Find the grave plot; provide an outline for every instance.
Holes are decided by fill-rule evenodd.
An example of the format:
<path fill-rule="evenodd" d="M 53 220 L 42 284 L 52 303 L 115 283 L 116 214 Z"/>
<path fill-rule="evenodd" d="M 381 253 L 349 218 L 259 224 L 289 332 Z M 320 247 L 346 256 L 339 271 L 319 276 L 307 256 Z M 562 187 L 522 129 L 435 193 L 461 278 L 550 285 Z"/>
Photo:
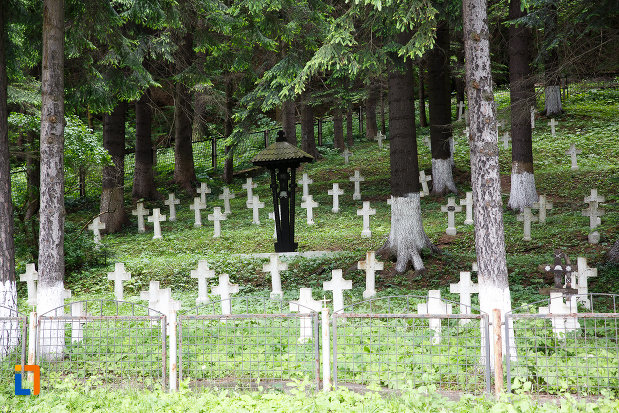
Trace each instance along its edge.
<path fill-rule="evenodd" d="M 45 384 L 52 384 L 54 378 L 61 380 L 69 375 L 78 380 L 86 380 L 94 378 L 104 384 L 116 386 L 153 388 L 166 385 L 166 324 L 164 314 L 142 305 L 112 300 L 89 300 L 66 304 L 39 316 L 37 322 L 36 347 L 36 363 L 41 367 L 41 374 L 46 376 Z"/>
<path fill-rule="evenodd" d="M 283 301 L 252 297 L 233 297 L 225 300 L 232 313 L 224 316 L 221 311 L 222 302 L 216 301 L 180 313 L 178 317 L 179 361 L 179 381 L 189 379 L 190 387 L 204 387 L 227 388 L 242 390 L 265 388 L 285 390 L 288 383 L 294 380 L 308 380 L 311 388 L 319 389 L 319 313 L 305 305 L 305 299 L 290 303 Z"/>
<path fill-rule="evenodd" d="M 473 308 L 468 308 L 468 313 L 459 314 L 459 303 L 442 300 L 437 290 L 428 297 L 414 296 L 394 296 L 371 299 L 353 304 L 333 314 L 333 385 L 353 388 L 374 385 L 393 390 L 432 384 L 443 390 L 453 390 L 480 393 L 490 390 L 490 367 L 488 338 L 488 316 Z"/>
<path fill-rule="evenodd" d="M 554 395 L 568 393 L 580 396 L 599 395 L 606 391 L 619 396 L 619 295 L 600 294 L 571 295 L 566 297 L 559 293 L 551 293 L 550 298 L 515 309 L 505 315 L 506 325 L 511 326 L 505 329 L 504 337 L 508 344 L 511 336 L 512 346 L 507 346 L 506 363 L 507 391 L 523 391 L 535 394 Z M 583 303 L 590 303 L 592 311 L 579 312 L 587 309 Z"/>

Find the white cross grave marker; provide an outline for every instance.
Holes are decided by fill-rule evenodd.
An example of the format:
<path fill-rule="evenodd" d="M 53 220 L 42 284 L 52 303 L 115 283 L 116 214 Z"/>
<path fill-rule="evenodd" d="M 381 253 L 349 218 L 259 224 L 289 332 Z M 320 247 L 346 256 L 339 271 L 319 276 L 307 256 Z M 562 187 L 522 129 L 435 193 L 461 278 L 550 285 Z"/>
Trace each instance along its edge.
<path fill-rule="evenodd" d="M 459 101 L 457 105 L 458 109 L 458 117 L 457 121 L 461 121 L 464 112 L 465 104 L 463 101 Z"/>
<path fill-rule="evenodd" d="M 65 299 L 66 300 L 72 297 L 72 293 L 71 290 L 65 289 L 63 288 L 60 294 L 63 301 L 62 301 L 64 306 Z M 64 312 L 65 310 L 63 306 L 62 310 L 62 314 L 58 314 L 60 315 L 64 315 Z"/>
<path fill-rule="evenodd" d="M 531 124 L 531 129 L 534 129 L 535 127 L 535 118 L 536 112 L 535 107 L 531 106 L 530 110 Z"/>
<path fill-rule="evenodd" d="M 365 270 L 366 278 L 366 282 L 365 289 L 363 293 L 363 298 L 366 299 L 370 298 L 376 295 L 375 284 L 375 272 L 379 271 L 384 269 L 384 263 L 376 260 L 375 253 L 374 251 L 368 251 L 366 254 L 366 261 L 358 261 L 358 269 Z"/>
<path fill-rule="evenodd" d="M 577 155 L 582 153 L 582 150 L 576 148 L 575 144 L 573 143 L 572 143 L 569 150 L 568 149 L 565 153 L 570 156 L 571 160 L 571 170 L 578 170 L 577 157 Z"/>
<path fill-rule="evenodd" d="M 166 221 L 166 216 L 161 214 L 160 213 L 160 209 L 158 208 L 154 208 L 153 211 L 153 215 L 148 217 L 148 222 L 152 222 L 154 225 L 154 232 L 153 239 L 160 239 L 162 238 L 161 231 L 160 222 Z"/>
<path fill-rule="evenodd" d="M 223 221 L 227 219 L 227 215 L 226 214 L 221 212 L 221 208 L 219 207 L 214 207 L 214 209 L 213 214 L 209 214 L 206 218 L 210 221 L 214 221 L 214 229 L 213 238 L 219 238 L 221 235 L 221 221 Z"/>
<path fill-rule="evenodd" d="M 230 200 L 235 198 L 235 194 L 227 187 L 223 187 L 223 193 L 219 195 L 219 199 L 222 199 L 224 202 L 224 212 L 225 214 L 229 214 L 231 213 Z"/>
<path fill-rule="evenodd" d="M 432 180 L 432 176 L 430 175 L 426 176 L 425 171 L 420 171 L 419 174 L 419 179 L 422 189 L 421 194 L 420 192 L 420 197 L 429 196 L 430 192 L 429 193 L 428 182 Z"/>
<path fill-rule="evenodd" d="M 163 203 L 169 207 L 169 221 L 174 222 L 172 221 L 176 221 L 176 207 L 180 202 L 180 200 L 176 198 L 174 193 L 169 193 L 168 199 Z"/>
<path fill-rule="evenodd" d="M 100 221 L 100 217 L 98 215 L 88 226 L 89 230 L 93 231 L 94 239 L 95 244 L 101 245 L 101 235 L 100 230 L 105 229 L 106 225 L 106 224 Z"/>
<path fill-rule="evenodd" d="M 85 322 L 79 320 L 71 322 L 71 340 L 73 344 L 83 341 L 83 327 Z M 84 302 L 75 302 L 71 304 L 71 317 L 83 317 L 87 315 L 84 309 Z"/>
<path fill-rule="evenodd" d="M 382 134 L 382 131 L 379 131 L 376 137 L 376 138 L 378 142 L 379 149 L 383 150 L 383 140 L 385 139 L 385 135 Z"/>
<path fill-rule="evenodd" d="M 540 195 L 538 201 L 534 203 L 533 202 L 532 209 L 538 209 L 539 211 L 538 215 L 539 223 L 545 223 L 546 221 L 547 214 L 546 213 L 547 210 L 551 210 L 553 207 L 553 203 L 548 201 L 547 200 L 545 195 Z"/>
<path fill-rule="evenodd" d="M 257 188 L 257 184 L 253 183 L 253 182 L 252 178 L 247 178 L 246 180 L 246 184 L 243 184 L 241 187 L 247 191 L 247 197 L 246 206 L 247 208 L 251 208 L 251 204 L 253 200 L 253 189 Z"/>
<path fill-rule="evenodd" d="M 344 194 L 344 190 L 339 188 L 339 184 L 334 182 L 332 190 L 328 190 L 328 195 L 330 195 L 333 197 L 333 201 L 332 212 L 334 213 L 338 213 L 339 211 L 339 196 Z"/>
<path fill-rule="evenodd" d="M 144 233 L 145 229 L 144 216 L 146 216 L 149 214 L 149 210 L 144 208 L 143 203 L 139 202 L 136 207 L 138 207 L 134 210 L 132 210 L 132 215 L 137 216 L 138 218 L 138 232 L 140 233 Z"/>
<path fill-rule="evenodd" d="M 26 272 L 20 275 L 20 281 L 27 283 L 27 296 L 28 294 L 27 303 L 30 306 L 36 306 L 38 272 L 36 270 L 34 263 L 26 264 Z"/>
<path fill-rule="evenodd" d="M 363 226 L 361 234 L 362 237 L 371 237 L 370 222 L 370 215 L 376 215 L 376 209 L 370 208 L 370 201 L 363 201 L 363 208 L 357 210 L 357 215 L 362 216 L 363 220 Z"/>
<path fill-rule="evenodd" d="M 259 210 L 260 209 L 265 207 L 265 203 L 259 201 L 259 196 L 255 195 L 254 194 L 251 206 L 253 213 L 253 218 L 252 223 L 255 224 L 260 225 Z"/>
<path fill-rule="evenodd" d="M 588 267 L 586 257 L 577 257 L 577 272 L 572 272 L 571 277 L 571 287 L 578 290 L 577 302 L 582 303 L 587 309 L 591 310 L 591 303 L 588 294 L 588 278 L 597 277 L 597 268 Z"/>
<path fill-rule="evenodd" d="M 360 183 L 361 182 L 365 181 L 365 178 L 361 176 L 359 171 L 360 170 L 356 169 L 354 175 L 355 176 L 349 177 L 349 181 L 350 181 L 354 183 L 354 187 L 353 200 L 361 200 Z"/>
<path fill-rule="evenodd" d="M 238 284 L 231 284 L 229 280 L 229 274 L 220 274 L 219 277 L 219 285 L 212 287 L 212 293 L 221 297 L 221 307 L 223 315 L 231 315 L 231 294 L 235 294 L 239 292 L 239 288 Z"/>
<path fill-rule="evenodd" d="M 114 293 L 116 301 L 124 301 L 123 281 L 127 281 L 131 279 L 131 273 L 126 271 L 124 263 L 115 263 L 115 271 L 107 273 L 107 279 L 114 282 Z"/>
<path fill-rule="evenodd" d="M 417 304 L 417 310 L 418 314 L 422 314 L 443 315 L 452 314 L 452 305 L 444 302 L 439 295 L 441 295 L 440 290 L 428 290 L 428 299 L 427 303 L 421 303 Z M 434 335 L 432 341 L 433 344 L 439 344 L 441 339 L 441 319 L 434 318 L 429 320 L 429 328 L 434 331 Z"/>
<path fill-rule="evenodd" d="M 450 293 L 459 294 L 460 298 L 460 314 L 471 314 L 471 295 L 475 293 L 478 294 L 479 292 L 479 286 L 471 281 L 471 272 L 460 272 L 460 281 L 454 284 L 450 284 Z M 460 322 L 461 325 L 466 324 L 471 321 L 468 319 L 461 319 Z"/>
<path fill-rule="evenodd" d="M 148 300 L 148 308 L 159 312 L 159 299 L 162 293 L 161 292 L 160 285 L 159 281 L 150 281 L 148 291 L 140 291 L 140 300 Z M 149 310 L 149 315 L 154 315 L 150 312 Z M 150 323 L 154 325 L 154 322 Z"/>
<path fill-rule="evenodd" d="M 202 202 L 201 201 L 199 197 L 195 197 L 194 199 L 194 203 L 190 206 L 190 210 L 194 210 L 194 227 L 200 227 L 202 226 L 201 215 L 201 210 L 206 208 L 206 204 Z"/>
<path fill-rule="evenodd" d="M 538 222 L 538 217 L 533 214 L 530 207 L 524 207 L 523 212 L 517 215 L 517 220 L 524 223 L 524 232 L 523 241 L 532 241 L 531 234 L 531 222 Z"/>
<path fill-rule="evenodd" d="M 199 193 L 201 202 L 205 204 L 206 202 L 206 195 L 211 193 L 211 190 L 205 182 L 201 182 L 200 185 L 201 186 L 197 189 L 197 193 Z"/>
<path fill-rule="evenodd" d="M 269 212 L 268 215 L 268 219 L 273 220 L 274 222 L 273 239 L 277 239 L 277 230 L 275 222 L 275 213 L 273 212 Z"/>
<path fill-rule="evenodd" d="M 281 276 L 280 271 L 284 271 L 288 269 L 288 264 L 284 263 L 279 260 L 279 254 L 275 253 L 270 253 L 270 262 L 263 265 L 263 272 L 270 272 L 271 276 L 272 286 L 272 290 L 270 294 L 270 299 L 283 299 L 283 293 L 281 287 Z"/>
<path fill-rule="evenodd" d="M 463 131 L 463 133 L 465 137 L 467 140 L 467 142 L 470 136 L 470 131 L 468 127 L 466 127 Z"/>
<path fill-rule="evenodd" d="M 347 147 L 342 153 L 341 155 L 344 157 L 345 164 L 347 165 L 349 163 L 349 159 L 352 154 L 353 153 L 349 151 Z"/>
<path fill-rule="evenodd" d="M 563 294 L 560 292 L 550 292 L 550 305 L 545 307 L 539 307 L 538 312 L 541 314 L 550 314 L 554 316 L 551 320 L 553 328 L 553 332 L 557 337 L 561 337 L 565 336 L 565 333 L 580 329 L 580 325 L 576 317 L 560 317 L 560 315 L 574 314 L 578 312 L 577 307 L 572 300 L 569 305 L 565 303 L 563 299 Z"/>
<path fill-rule="evenodd" d="M 298 300 L 289 302 L 290 311 L 297 312 L 301 314 L 310 314 L 313 312 L 321 311 L 322 306 L 322 302 L 318 300 L 314 300 L 312 296 L 312 288 L 300 288 L 300 295 Z M 307 343 L 312 337 L 312 321 L 311 317 L 300 317 L 300 335 L 298 341 L 300 343 Z"/>
<path fill-rule="evenodd" d="M 344 307 L 343 291 L 352 289 L 352 280 L 345 280 L 342 275 L 342 269 L 333 269 L 332 272 L 332 276 L 331 280 L 323 282 L 323 290 L 332 291 L 333 295 L 333 311 L 336 312 L 342 310 Z"/>
<path fill-rule="evenodd" d="M 208 278 L 215 278 L 215 271 L 210 269 L 207 260 L 199 260 L 198 265 L 196 270 L 191 270 L 190 277 L 198 279 L 198 296 L 196 299 L 196 305 L 198 305 L 209 302 L 208 291 Z"/>
<path fill-rule="evenodd" d="M 584 198 L 585 203 L 589 204 L 588 208 L 582 211 L 582 216 L 587 216 L 590 220 L 590 229 L 593 230 L 602 223 L 600 217 L 604 215 L 605 211 L 598 209 L 600 203 L 605 202 L 605 197 L 598 195 L 597 189 L 591 189 L 591 193 L 590 196 Z M 598 231 L 594 231 L 589 234 L 588 239 L 590 244 L 595 244 L 599 243 L 600 235 Z"/>
<path fill-rule="evenodd" d="M 551 128 L 551 136 L 554 137 L 555 137 L 556 133 L 556 127 L 558 124 L 558 123 L 553 117 L 549 123 L 548 121 L 548 124 Z"/>
<path fill-rule="evenodd" d="M 309 178 L 308 174 L 304 173 L 301 180 L 298 181 L 298 184 L 302 185 L 302 200 L 305 200 L 306 198 L 309 194 L 309 185 L 313 183 L 313 180 Z"/>
<path fill-rule="evenodd" d="M 511 139 L 508 132 L 505 132 L 502 138 L 501 138 L 503 143 L 503 147 L 504 149 L 508 149 L 509 145 L 509 143 L 511 140 Z"/>
<path fill-rule="evenodd" d="M 466 192 L 466 196 L 465 199 L 460 199 L 460 204 L 461 206 L 465 206 L 466 216 L 464 223 L 466 225 L 472 225 L 474 224 L 473 215 L 473 201 L 472 197 L 473 193 L 471 192 Z"/>
<path fill-rule="evenodd" d="M 441 212 L 447 212 L 448 216 L 448 226 L 446 230 L 446 234 L 454 236 L 458 233 L 455 227 L 455 212 L 462 212 L 462 207 L 455 204 L 455 197 L 448 197 L 448 204 L 445 206 L 441 206 Z"/>
<path fill-rule="evenodd" d="M 301 207 L 306 209 L 307 215 L 307 225 L 314 225 L 313 214 L 313 209 L 319 206 L 318 202 L 314 201 L 312 195 L 307 195 L 304 200 L 301 204 Z"/>

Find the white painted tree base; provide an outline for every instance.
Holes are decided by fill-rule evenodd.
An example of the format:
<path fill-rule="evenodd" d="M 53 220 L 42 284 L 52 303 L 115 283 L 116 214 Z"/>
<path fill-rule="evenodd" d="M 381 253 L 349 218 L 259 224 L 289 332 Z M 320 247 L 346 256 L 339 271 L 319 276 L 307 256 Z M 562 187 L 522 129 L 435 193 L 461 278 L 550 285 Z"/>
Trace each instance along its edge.
<path fill-rule="evenodd" d="M 533 203 L 538 201 L 538 195 L 536 190 L 534 174 L 528 172 L 516 173 L 511 173 L 511 184 L 510 197 L 508 203 L 508 207 L 513 210 L 521 211 L 526 207 L 531 207 Z"/>
<path fill-rule="evenodd" d="M 41 344 L 40 349 L 42 358 L 46 360 L 58 360 L 63 358 L 65 338 L 65 323 L 56 320 L 52 321 L 41 321 L 39 331 Z M 39 284 L 37 292 L 37 312 L 38 316 L 42 316 L 51 311 L 65 304 L 63 296 L 65 290 L 62 282 L 52 286 Z M 59 316 L 63 315 L 64 309 L 46 314 L 50 316 Z"/>
<path fill-rule="evenodd" d="M 5 320 L 7 321 L 0 321 L 0 362 L 19 344 L 20 330 L 18 322 Z M 8 280 L 0 283 L 0 311 L 0 318 L 16 317 L 17 307 L 17 298 L 16 283 Z"/>
<path fill-rule="evenodd" d="M 505 313 L 512 311 L 511 298 L 509 287 L 503 288 L 495 286 L 490 280 L 483 280 L 481 277 L 478 282 L 479 288 L 479 299 L 481 312 L 488 314 L 490 322 L 492 322 L 494 309 L 499 309 L 501 312 L 501 322 L 505 322 Z M 510 344 L 510 361 L 516 361 L 516 350 L 513 326 L 513 322 L 510 320 Z M 493 325 L 489 327 L 490 336 L 490 361 L 491 367 L 494 371 L 494 340 L 492 339 Z M 503 337 L 502 346 L 503 357 L 507 357 L 506 346 L 506 340 L 504 326 L 502 326 Z M 484 332 L 482 328 L 482 346 L 481 351 L 482 359 L 485 359 L 485 341 Z"/>
<path fill-rule="evenodd" d="M 391 207 L 391 230 L 385 248 L 397 257 L 396 271 L 400 272 L 404 272 L 410 262 L 415 270 L 422 270 L 425 268 L 423 262 L 419 253 L 422 248 L 432 246 L 430 241 L 423 228 L 420 203 L 420 193 L 411 193 L 404 197 L 397 197 L 393 198 L 393 203 Z"/>
<path fill-rule="evenodd" d="M 447 193 L 458 193 L 456 186 L 453 179 L 452 168 L 452 164 L 450 159 L 432 159 L 432 195 L 443 195 Z"/>
<path fill-rule="evenodd" d="M 561 91 L 559 85 L 554 85 L 550 86 L 545 86 L 545 108 L 546 116 L 552 116 L 562 114 Z"/>

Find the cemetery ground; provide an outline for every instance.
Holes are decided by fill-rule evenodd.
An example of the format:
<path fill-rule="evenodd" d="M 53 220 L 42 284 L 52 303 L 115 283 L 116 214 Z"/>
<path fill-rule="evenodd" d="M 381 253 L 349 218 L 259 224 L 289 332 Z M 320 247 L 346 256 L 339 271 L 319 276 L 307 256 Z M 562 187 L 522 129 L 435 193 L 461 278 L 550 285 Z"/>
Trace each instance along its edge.
<path fill-rule="evenodd" d="M 553 138 L 547 119 L 538 114 L 533 138 L 536 191 L 555 204 L 544 224 L 532 223 L 531 241 L 523 241 L 523 225 L 507 207 L 512 152 L 499 145 L 509 279 L 513 308 L 546 299 L 538 290 L 552 285 L 552 275 L 539 270 L 538 265 L 552 262 L 554 248 L 561 248 L 575 262 L 577 256 L 586 257 L 590 267 L 598 267 L 598 277 L 589 279 L 589 293 L 619 293 L 619 268 L 601 264 L 619 233 L 619 90 L 573 85 Z M 221 222 L 221 238 L 213 238 L 213 223 L 205 217 L 224 204 L 218 197 L 224 185 L 218 178 L 219 171 L 199 170 L 199 181 L 207 182 L 212 191 L 206 198 L 207 207 L 202 213 L 202 227 L 194 227 L 194 212 L 188 208 L 192 200 L 178 191 L 177 220 L 161 222 L 162 239 L 153 239 L 153 224 L 147 223 L 146 233 L 138 234 L 135 216 L 120 234 L 104 235 L 101 247 L 96 247 L 86 226 L 98 212 L 98 194 L 92 190 L 86 200 L 67 198 L 66 287 L 74 293 L 70 301 L 113 299 L 113 284 L 106 277 L 116 262 L 123 262 L 132 279 L 124 282 L 124 300 L 145 305 L 139 293 L 148 289 L 150 281 L 159 281 L 162 288 L 171 286 L 173 298 L 182 302 L 183 309 L 194 308 L 198 282 L 189 275 L 200 260 L 206 260 L 217 275 L 227 273 L 240 290 L 236 295 L 267 299 L 271 288 L 270 275 L 261 269 L 268 259 L 249 256 L 273 251 L 273 221 L 266 217 L 272 206 L 269 176 L 263 171 L 250 170 L 236 177 L 230 188 L 235 194 L 227 220 Z M 364 259 L 366 251 L 379 249 L 391 229 L 388 200 L 390 196 L 388 141 L 381 151 L 376 142 L 368 142 L 357 130 L 348 165 L 335 149 L 319 148 L 324 159 L 302 167 L 297 176 L 307 173 L 313 181 L 308 191 L 320 206 L 314 210 L 314 225 L 306 225 L 305 210 L 300 207 L 300 187 L 297 196 L 296 240 L 300 251 L 325 251 L 329 253 L 310 258 L 291 257 L 281 276 L 284 302 L 297 299 L 301 287 L 312 287 L 315 300 L 331 294 L 321 288 L 333 269 L 342 269 L 345 278 L 353 281 L 353 288 L 344 292 L 345 306 L 362 300 L 366 274 L 357 268 L 357 261 Z M 219 409 L 291 410 L 291 406 L 321 410 L 336 409 L 397 410 L 416 409 L 466 411 L 494 408 L 499 412 L 503 403 L 465 397 L 455 404 L 441 399 L 431 390 L 428 396 L 413 391 L 396 398 L 379 398 L 376 393 L 354 394 L 344 390 L 307 399 L 299 386 L 280 394 L 235 395 L 223 399 L 208 393 L 191 394 L 182 383 L 180 393 L 169 395 L 150 391 L 136 395 L 130 389 L 107 394 L 88 384 L 88 390 L 61 383 L 49 387 L 38 403 L 51 406 L 89 406 L 118 410 L 127 405 L 148 411 L 156 403 L 166 403 L 162 410 L 190 410 L 199 403 Z M 427 297 L 429 289 L 441 289 L 441 297 L 458 302 L 458 295 L 449 293 L 449 284 L 458 282 L 460 271 L 470 271 L 475 258 L 473 225 L 464 225 L 464 212 L 456 214 L 456 236 L 446 235 L 447 217 L 441 209 L 450 196 L 421 198 L 424 229 L 432 242 L 442 250 L 442 254 L 423 254 L 426 271 L 397 273 L 392 262 L 386 262 L 376 278 L 377 296 L 412 295 Z M 454 176 L 459 192 L 456 199 L 463 199 L 470 188 L 469 150 L 461 122 L 455 124 Z M 606 197 L 598 244 L 588 244 L 589 218 L 582 216 L 583 200 L 593 188 Z M 254 192 L 267 206 L 260 211 L 260 225 L 252 224 L 252 211 L 246 208 L 246 192 L 241 186 L 249 174 L 258 185 Z M 418 128 L 419 168 L 431 175 L 431 155 L 423 140 L 430 134 L 427 128 Z M 173 165 L 158 161 L 158 185 L 163 196 L 174 190 L 170 183 Z M 377 212 L 370 219 L 371 238 L 361 237 L 362 218 L 356 213 L 367 200 Z M 499 129 L 499 137 L 509 128 L 509 93 L 496 93 L 500 119 L 506 127 Z M 26 272 L 28 240 L 18 239 L 17 274 Z M 352 201 L 353 186 L 349 179 L 357 168 L 365 179 L 361 184 L 362 200 Z M 337 182 L 345 192 L 340 198 L 340 213 L 331 212 L 332 198 L 326 192 Z M 578 170 L 570 170 L 570 158 L 565 153 L 573 143 L 583 152 L 578 156 Z M 17 409 L 28 405 L 9 396 L 6 389 L 0 393 L 0 400 Z M 25 283 L 19 283 L 20 312 L 29 313 Z M 161 208 L 161 214 L 169 214 L 163 201 L 145 203 L 146 209 Z M 611 401 L 600 401 L 600 411 L 612 411 Z M 525 410 L 530 398 L 514 398 Z M 561 394 L 559 384 L 553 391 Z M 473 307 L 479 302 L 474 294 Z M 21 190 L 18 182 L 13 191 Z"/>

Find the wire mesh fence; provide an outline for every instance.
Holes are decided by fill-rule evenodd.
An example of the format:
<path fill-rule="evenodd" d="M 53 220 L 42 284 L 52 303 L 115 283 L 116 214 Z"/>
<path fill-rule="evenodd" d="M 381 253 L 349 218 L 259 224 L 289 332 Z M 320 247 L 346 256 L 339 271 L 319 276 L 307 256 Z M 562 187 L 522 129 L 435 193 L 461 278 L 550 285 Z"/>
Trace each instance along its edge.
<path fill-rule="evenodd" d="M 162 313 L 134 303 L 110 300 L 94 300 L 75 302 L 59 307 L 39 316 L 37 322 L 37 362 L 40 366 L 42 376 L 46 377 L 46 382 L 62 378 L 69 375 L 76 379 L 81 380 L 95 377 L 102 383 L 120 386 L 156 387 L 160 385 L 165 387 L 166 373 L 166 318 Z"/>
<path fill-rule="evenodd" d="M 12 384 L 14 379 L 15 365 L 22 365 L 26 364 L 26 345 L 27 323 L 27 318 L 19 313 L 14 309 L 0 305 L 0 383 L 5 384 Z"/>
<path fill-rule="evenodd" d="M 263 388 L 285 389 L 288 383 L 295 381 L 306 381 L 309 388 L 319 389 L 319 346 L 318 313 L 307 309 L 307 314 L 289 312 L 288 303 L 278 300 L 262 299 L 243 297 L 235 297 L 230 299 L 205 304 L 178 315 L 179 361 L 179 380 L 188 379 L 191 387 L 211 387 L 244 390 Z M 230 315 L 222 314 L 224 308 L 229 308 Z"/>
<path fill-rule="evenodd" d="M 440 308 L 428 311 L 424 303 L 428 297 L 406 296 L 392 296 L 373 299 L 351 305 L 333 314 L 333 377 L 335 386 L 377 385 L 384 388 L 398 390 L 406 387 L 433 384 L 442 389 L 478 393 L 490 391 L 490 360 L 489 355 L 488 316 L 484 314 L 469 314 L 478 311 L 469 307 L 461 314 L 451 314 L 451 308 L 457 311 L 459 304 L 441 300 Z"/>
<path fill-rule="evenodd" d="M 616 308 L 619 295 L 601 294 L 563 295 L 558 293 L 545 300 L 521 307 L 507 314 L 505 334 L 508 343 L 506 359 L 507 367 L 507 391 L 522 391 L 538 394 L 554 394 L 569 393 L 582 396 L 599 395 L 605 390 L 619 395 L 619 313 Z"/>

